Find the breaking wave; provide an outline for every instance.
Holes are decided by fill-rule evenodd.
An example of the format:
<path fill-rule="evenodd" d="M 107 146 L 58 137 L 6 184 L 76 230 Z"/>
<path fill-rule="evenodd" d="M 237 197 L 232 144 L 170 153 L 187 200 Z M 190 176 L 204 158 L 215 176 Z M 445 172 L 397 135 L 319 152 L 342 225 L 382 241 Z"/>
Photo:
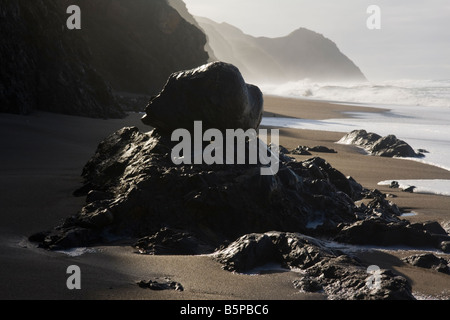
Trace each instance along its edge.
<path fill-rule="evenodd" d="M 287 97 L 293 97 L 340 102 L 363 103 L 390 105 L 402 105 L 434 107 L 443 107 L 450 108 L 450 80 L 410 80 L 406 79 L 402 80 L 384 81 L 377 83 L 372 82 L 348 83 L 335 83 L 327 82 L 319 83 L 306 79 L 279 85 L 260 85 L 260 87 L 265 94 L 269 94 Z"/>

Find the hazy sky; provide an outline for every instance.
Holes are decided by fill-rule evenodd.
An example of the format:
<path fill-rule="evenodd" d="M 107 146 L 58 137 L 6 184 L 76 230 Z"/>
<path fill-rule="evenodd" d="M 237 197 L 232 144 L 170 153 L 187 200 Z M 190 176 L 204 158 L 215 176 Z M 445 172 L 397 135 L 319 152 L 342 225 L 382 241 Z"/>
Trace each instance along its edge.
<path fill-rule="evenodd" d="M 385 80 L 409 78 L 416 79 L 450 79 L 450 0 L 300 0 L 184 0 L 191 14 L 207 17 L 218 22 L 227 22 L 239 28 L 249 35 L 275 37 L 284 36 L 301 26 L 320 33 L 336 42 L 341 51 L 356 63 L 370 80 Z M 381 9 L 381 30 L 369 30 L 365 24 L 370 15 L 366 12 L 369 5 L 378 5 Z"/>

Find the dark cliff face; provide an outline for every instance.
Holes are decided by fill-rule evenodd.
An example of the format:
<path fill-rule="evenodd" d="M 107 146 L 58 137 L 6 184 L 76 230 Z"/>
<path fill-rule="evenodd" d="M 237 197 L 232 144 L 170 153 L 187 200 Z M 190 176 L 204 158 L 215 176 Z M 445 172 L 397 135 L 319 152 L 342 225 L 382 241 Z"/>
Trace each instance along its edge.
<path fill-rule="evenodd" d="M 82 37 L 75 31 L 69 31 L 66 27 L 66 8 L 61 1 L 25 0 L 13 1 L 7 0 L 0 3 L 0 26 L 2 33 L 0 66 L 2 70 L 0 88 L 0 111 L 25 114 L 34 110 L 38 110 L 94 117 L 122 117 L 123 113 L 109 87 L 90 64 L 90 56 L 88 48 Z"/>
<path fill-rule="evenodd" d="M 174 8 L 185 20 L 199 29 L 205 34 L 207 39 L 208 39 L 208 37 L 201 26 L 200 25 L 194 17 L 190 13 L 184 1 L 182 0 L 167 0 L 168 4 Z M 209 41 L 207 41 L 204 47 L 209 56 L 209 62 L 217 61 L 218 59 L 215 57 L 214 52 L 210 45 L 209 46 Z"/>
<path fill-rule="evenodd" d="M 124 115 L 110 88 L 90 64 L 90 54 L 86 43 L 77 31 L 69 31 L 66 27 L 66 6 L 60 1 L 33 1 L 21 0 L 19 1 L 3 1 L 0 8 L 2 37 L 0 63 L 3 71 L 1 76 L 0 95 L 0 111 L 25 114 L 35 110 L 41 110 L 60 113 L 96 117 L 120 117 Z"/>
<path fill-rule="evenodd" d="M 81 6 L 83 14 L 83 26 L 81 32 L 85 37 L 92 51 L 94 64 L 98 70 L 106 79 L 110 81 L 114 90 L 145 94 L 154 94 L 160 91 L 170 74 L 177 71 L 194 68 L 207 62 L 208 56 L 204 49 L 206 42 L 206 37 L 203 32 L 183 19 L 179 13 L 164 0 L 95 0 L 79 0 L 70 2 Z"/>
<path fill-rule="evenodd" d="M 35 110 L 93 117 L 122 117 L 124 114 L 113 92 L 124 91 L 151 95 L 159 91 L 172 72 L 197 66 L 207 61 L 208 56 L 204 49 L 206 38 L 202 32 L 187 22 L 164 0 L 135 0 L 131 1 L 119 0 L 74 1 L 58 0 L 3 0 L 0 4 L 0 27 L 1 31 L 0 56 L 1 77 L 0 82 L 0 112 L 20 113 L 25 114 Z M 81 30 L 67 30 L 66 21 L 69 16 L 66 12 L 68 5 L 78 5 L 81 9 Z"/>

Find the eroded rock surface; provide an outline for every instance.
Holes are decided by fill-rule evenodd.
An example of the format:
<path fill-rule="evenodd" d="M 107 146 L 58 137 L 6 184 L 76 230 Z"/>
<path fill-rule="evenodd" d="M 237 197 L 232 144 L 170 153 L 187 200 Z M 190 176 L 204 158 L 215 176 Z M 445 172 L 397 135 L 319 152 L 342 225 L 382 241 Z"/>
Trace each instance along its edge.
<path fill-rule="evenodd" d="M 439 257 L 434 254 L 430 253 L 424 254 L 419 254 L 406 257 L 402 259 L 405 262 L 417 267 L 431 269 L 450 275 L 450 260 L 440 257 Z"/>
<path fill-rule="evenodd" d="M 339 142 L 343 144 L 353 144 L 363 148 L 371 155 L 386 157 L 423 157 L 423 154 L 417 152 L 408 144 L 404 141 L 399 139 L 394 135 L 390 135 L 383 137 L 375 133 L 371 133 L 364 130 L 354 130 L 343 137 Z"/>
<path fill-rule="evenodd" d="M 297 233 L 269 232 L 262 234 L 250 234 L 241 237 L 226 247 L 214 253 L 214 258 L 223 264 L 226 270 L 240 272 L 245 272 L 259 266 L 274 262 L 282 264 L 285 268 L 297 268 L 302 270 L 298 280 L 294 281 L 294 286 L 302 291 L 322 293 L 329 299 L 364 299 L 368 300 L 373 299 L 414 299 L 411 292 L 411 288 L 406 279 L 395 274 L 388 270 L 380 270 L 377 276 L 379 282 L 377 286 L 373 285 L 370 278 L 372 275 L 367 273 L 368 266 L 363 265 L 356 259 L 344 254 L 337 250 L 330 249 L 325 242 Z"/>

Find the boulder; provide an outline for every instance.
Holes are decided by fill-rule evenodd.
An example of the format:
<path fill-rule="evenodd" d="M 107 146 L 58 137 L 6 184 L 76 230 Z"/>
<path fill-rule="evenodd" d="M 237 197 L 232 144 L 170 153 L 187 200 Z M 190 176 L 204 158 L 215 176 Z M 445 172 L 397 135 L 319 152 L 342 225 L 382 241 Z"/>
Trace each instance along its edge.
<path fill-rule="evenodd" d="M 286 268 L 298 268 L 302 270 L 302 275 L 300 279 L 294 281 L 293 285 L 300 290 L 307 292 L 318 292 L 324 294 L 328 299 L 339 300 L 403 299 L 408 300 L 415 300 L 411 292 L 411 288 L 406 279 L 388 270 L 379 270 L 380 286 L 376 288 L 371 287 L 366 284 L 369 277 L 368 266 L 363 265 L 351 257 L 329 248 L 326 242 L 297 233 L 269 232 L 262 234 L 249 234 L 241 237 L 226 247 L 214 252 L 213 257 L 222 264 L 227 271 L 245 272 L 259 266 L 274 262 L 279 263 Z"/>
<path fill-rule="evenodd" d="M 450 240 L 450 236 L 446 233 L 442 234 L 438 234 L 431 232 L 428 228 L 427 223 L 416 223 L 412 224 L 406 220 L 402 220 L 394 215 L 388 216 L 388 212 L 381 213 L 377 210 L 372 209 L 365 219 L 361 220 L 349 225 L 342 225 L 342 229 L 338 233 L 335 238 L 336 241 L 341 242 L 357 244 L 368 244 L 386 246 L 405 245 L 418 248 L 435 248 L 443 250 L 445 246 L 445 242 Z"/>
<path fill-rule="evenodd" d="M 291 151 L 290 153 L 292 154 L 299 155 L 311 155 L 311 152 L 324 153 L 337 153 L 335 150 L 324 146 L 316 146 L 314 147 L 302 146 L 301 145 Z"/>
<path fill-rule="evenodd" d="M 194 121 L 201 120 L 204 130 L 215 128 L 223 131 L 227 129 L 257 129 L 262 119 L 263 107 L 263 96 L 259 88 L 253 85 L 246 84 L 240 72 L 235 66 L 222 62 L 213 62 L 194 69 L 175 73 L 170 76 L 162 92 L 150 101 L 146 109 L 146 114 L 141 121 L 166 133 L 171 133 L 178 128 L 192 129 Z"/>
<path fill-rule="evenodd" d="M 450 274 L 450 262 L 444 258 L 438 257 L 430 252 L 425 254 L 419 254 L 406 257 L 401 260 L 416 267 L 431 269 L 447 274 Z"/>
<path fill-rule="evenodd" d="M 411 146 L 404 141 L 399 139 L 394 135 L 390 135 L 383 137 L 374 133 L 369 133 L 364 130 L 354 130 L 346 135 L 338 141 L 338 143 L 347 144 L 352 144 L 363 148 L 371 155 L 386 157 L 422 157 L 423 154 L 415 152 Z"/>
<path fill-rule="evenodd" d="M 381 136 L 375 133 L 369 133 L 365 130 L 353 130 L 342 138 L 340 139 L 338 143 L 347 144 L 351 144 L 363 147 L 369 149 L 380 139 L 382 138 Z"/>
<path fill-rule="evenodd" d="M 402 140 L 397 139 L 395 135 L 388 135 L 378 140 L 372 145 L 371 150 L 371 154 L 386 157 L 415 157 L 419 156 L 412 148 L 412 147 Z"/>

